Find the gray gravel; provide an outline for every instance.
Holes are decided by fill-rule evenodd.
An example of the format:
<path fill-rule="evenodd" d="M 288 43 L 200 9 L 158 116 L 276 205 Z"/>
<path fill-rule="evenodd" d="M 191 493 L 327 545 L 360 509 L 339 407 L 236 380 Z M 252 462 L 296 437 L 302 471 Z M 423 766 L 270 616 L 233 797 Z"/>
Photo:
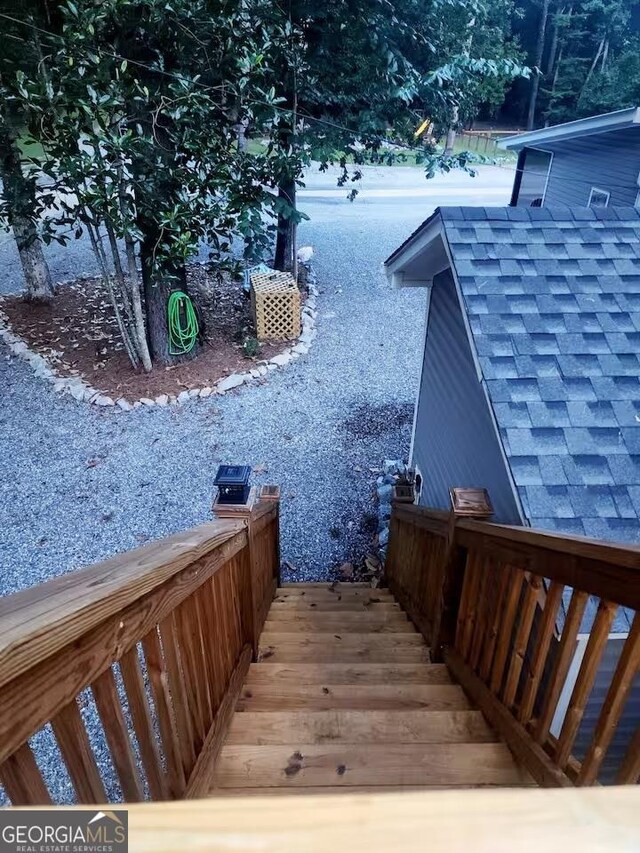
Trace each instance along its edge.
<path fill-rule="evenodd" d="M 433 208 L 428 199 L 368 198 L 351 205 L 338 193 L 303 197 L 303 206 L 314 219 L 301 227 L 300 241 L 314 245 L 319 290 L 318 336 L 309 355 L 270 375 L 267 382 L 174 409 L 143 409 L 128 413 L 80 405 L 68 396 L 58 396 L 0 343 L 0 563 L 3 595 L 210 519 L 214 473 L 221 462 L 267 465 L 268 471 L 256 477 L 256 482 L 278 483 L 282 490 L 282 556 L 293 568 L 284 573 L 285 580 L 325 580 L 331 568 L 362 553 L 375 530 L 374 491 L 376 474 L 369 471 L 385 458 L 400 459 L 408 454 L 414 397 L 419 374 L 425 293 L 420 290 L 392 291 L 381 271 L 381 261 Z M 66 250 L 53 249 L 50 258 L 54 275 L 60 278 L 91 267 L 88 249 L 79 242 Z M 21 283 L 6 240 L 0 247 L 5 292 L 15 290 Z M 43 768 L 59 767 L 54 748 L 45 732 L 38 750 Z M 69 797 L 68 779 L 49 771 L 60 801 Z"/>
<path fill-rule="evenodd" d="M 295 569 L 288 579 L 324 579 L 329 568 L 361 552 L 372 538 L 367 516 L 373 511 L 373 468 L 385 457 L 400 458 L 407 455 L 423 325 L 424 291 L 393 291 L 379 268 L 383 259 L 424 215 L 423 204 L 387 206 L 378 199 L 349 205 L 342 195 L 308 204 L 314 219 L 301 229 L 301 241 L 314 245 L 319 288 L 318 337 L 309 355 L 269 377 L 268 382 L 177 409 L 140 410 L 130 414 L 93 408 L 54 394 L 48 385 L 34 379 L 27 367 L 0 349 L 2 475 L 0 482 L 0 563 L 5 594 L 209 519 L 213 476 L 221 461 L 268 466 L 256 481 L 280 483 L 282 490 L 282 554 Z"/>

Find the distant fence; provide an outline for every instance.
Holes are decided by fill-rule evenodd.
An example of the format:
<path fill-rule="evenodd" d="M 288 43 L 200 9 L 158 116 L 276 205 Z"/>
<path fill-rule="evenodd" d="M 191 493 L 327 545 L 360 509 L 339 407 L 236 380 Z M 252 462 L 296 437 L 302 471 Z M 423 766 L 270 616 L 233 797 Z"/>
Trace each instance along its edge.
<path fill-rule="evenodd" d="M 508 152 L 498 147 L 498 140 L 506 136 L 517 135 L 521 131 L 483 130 L 466 130 L 459 132 L 458 137 L 459 143 L 467 150 L 475 152 L 488 157 L 502 156 L 506 156 Z"/>

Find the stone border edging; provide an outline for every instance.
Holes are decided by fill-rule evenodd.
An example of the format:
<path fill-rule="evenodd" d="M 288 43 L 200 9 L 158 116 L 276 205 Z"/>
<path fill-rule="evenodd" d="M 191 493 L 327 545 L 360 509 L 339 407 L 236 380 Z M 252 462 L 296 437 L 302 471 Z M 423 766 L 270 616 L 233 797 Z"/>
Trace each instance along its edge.
<path fill-rule="evenodd" d="M 381 562 L 384 564 L 387 552 L 392 505 L 393 488 L 399 477 L 407 473 L 409 466 L 402 460 L 396 460 L 384 459 L 382 474 L 376 479 L 376 494 L 378 502 L 378 524 L 379 550 Z"/>
<path fill-rule="evenodd" d="M 317 334 L 316 324 L 317 316 L 316 303 L 319 290 L 312 281 L 313 273 L 309 273 L 308 281 L 309 294 L 302 308 L 302 332 L 294 344 L 267 361 L 258 362 L 246 372 L 232 374 L 219 380 L 212 386 L 186 390 L 175 396 L 165 394 L 159 395 L 153 399 L 144 397 L 131 402 L 122 397 L 115 400 L 87 383 L 81 376 L 61 376 L 43 355 L 29 348 L 25 340 L 12 331 L 7 315 L 0 309 L 0 337 L 7 345 L 11 352 L 29 363 L 36 377 L 53 383 L 53 391 L 69 394 L 78 402 L 84 402 L 102 407 L 117 407 L 124 411 L 130 411 L 144 407 L 150 408 L 181 405 L 193 399 L 205 399 L 213 395 L 220 395 L 265 376 L 271 371 L 285 366 L 298 357 L 307 354 Z M 64 284 L 82 277 L 58 282 Z"/>

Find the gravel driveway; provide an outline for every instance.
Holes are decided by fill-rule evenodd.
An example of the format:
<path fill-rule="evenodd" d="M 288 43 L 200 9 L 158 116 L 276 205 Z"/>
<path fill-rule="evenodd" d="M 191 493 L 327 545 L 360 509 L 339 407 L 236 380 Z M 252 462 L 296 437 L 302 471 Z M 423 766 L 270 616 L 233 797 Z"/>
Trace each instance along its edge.
<path fill-rule="evenodd" d="M 278 483 L 282 489 L 282 555 L 294 567 L 285 577 L 289 580 L 324 579 L 329 568 L 363 551 L 371 539 L 374 475 L 370 470 L 386 458 L 407 456 L 420 357 L 425 295 L 421 290 L 392 291 L 380 268 L 385 257 L 439 202 L 470 203 L 459 194 L 475 192 L 475 203 L 490 203 L 480 192 L 495 194 L 496 175 L 490 174 L 477 183 L 460 173 L 431 183 L 432 197 L 425 197 L 425 183 L 418 169 L 382 169 L 367 174 L 362 198 L 351 205 L 329 177 L 313 178 L 300 200 L 313 219 L 300 228 L 300 242 L 313 244 L 320 293 L 318 335 L 311 352 L 283 370 L 271 373 L 265 383 L 175 409 L 138 410 L 128 413 L 80 405 L 67 396 L 59 397 L 0 343 L 0 437 L 2 452 L 0 487 L 0 563 L 3 595 L 209 519 L 215 470 L 222 461 L 268 467 L 255 481 Z M 80 241 L 65 249 L 51 248 L 50 263 L 58 279 L 91 267 L 91 255 Z M 0 246 L 5 291 L 22 286 L 12 244 L 5 238 Z M 501 178 L 506 199 L 511 175 Z"/>

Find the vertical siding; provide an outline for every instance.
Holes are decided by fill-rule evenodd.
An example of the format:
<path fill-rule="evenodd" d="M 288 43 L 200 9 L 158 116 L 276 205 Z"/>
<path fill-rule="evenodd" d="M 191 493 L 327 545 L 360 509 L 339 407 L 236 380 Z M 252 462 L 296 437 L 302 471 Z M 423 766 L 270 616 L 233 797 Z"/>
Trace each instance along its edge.
<path fill-rule="evenodd" d="M 581 762 L 584 758 L 589 746 L 624 644 L 624 639 L 609 639 L 607 643 L 574 745 L 573 753 Z M 622 763 L 628 746 L 640 719 L 640 674 L 636 674 L 625 708 L 616 728 L 611 744 L 605 756 L 599 776 L 599 781 L 604 784 L 613 782 L 617 771 Z"/>
<path fill-rule="evenodd" d="M 494 506 L 496 522 L 520 524 L 520 519 L 484 391 L 478 379 L 451 272 L 447 271 L 436 277 L 432 288 L 414 442 L 413 462 L 418 465 L 424 479 L 421 501 L 426 506 L 449 509 L 449 486 L 484 487 L 488 489 Z"/>
<path fill-rule="evenodd" d="M 545 200 L 545 204 L 560 204 L 587 207 L 591 187 L 595 186 L 611 193 L 609 206 L 634 206 L 638 192 L 637 179 L 640 168 L 640 128 L 627 129 L 571 140 L 552 146 L 543 146 L 554 153 Z"/>

